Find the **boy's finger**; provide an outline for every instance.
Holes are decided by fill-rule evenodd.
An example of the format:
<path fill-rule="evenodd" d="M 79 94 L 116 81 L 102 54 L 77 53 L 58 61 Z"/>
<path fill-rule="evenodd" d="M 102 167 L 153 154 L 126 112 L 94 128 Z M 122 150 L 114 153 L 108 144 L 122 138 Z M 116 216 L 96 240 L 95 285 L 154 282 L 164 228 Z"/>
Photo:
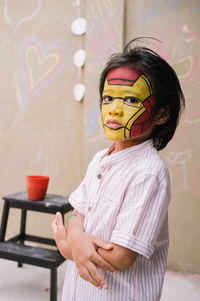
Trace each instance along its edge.
<path fill-rule="evenodd" d="M 111 250 L 113 247 L 111 243 L 106 242 L 103 240 L 99 238 L 94 236 L 93 239 L 93 241 L 97 247 L 100 247 L 107 250 Z"/>
<path fill-rule="evenodd" d="M 107 270 L 113 273 L 116 273 L 117 270 L 109 263 L 105 260 L 99 255 L 98 254 L 97 252 L 94 256 L 93 261 L 96 264 L 100 267 L 105 270 Z"/>
<path fill-rule="evenodd" d="M 83 268 L 80 270 L 78 270 L 80 277 L 94 285 L 94 286 L 99 287 L 100 287 L 100 284 L 94 279 L 86 268 L 83 269 Z"/>
<path fill-rule="evenodd" d="M 56 215 L 56 221 L 59 225 L 59 223 L 63 223 L 63 221 L 62 216 L 60 212 L 57 212 Z"/>
<path fill-rule="evenodd" d="M 103 277 L 97 269 L 95 265 L 91 262 L 87 265 L 89 266 L 87 267 L 92 277 L 99 283 L 101 287 L 103 287 L 107 289 L 108 287 L 107 283 Z"/>

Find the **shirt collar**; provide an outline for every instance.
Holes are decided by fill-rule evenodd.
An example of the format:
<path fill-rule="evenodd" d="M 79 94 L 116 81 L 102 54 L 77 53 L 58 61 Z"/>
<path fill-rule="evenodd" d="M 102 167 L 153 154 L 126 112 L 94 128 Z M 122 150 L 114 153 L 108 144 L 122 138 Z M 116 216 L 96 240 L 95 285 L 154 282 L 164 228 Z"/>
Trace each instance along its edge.
<path fill-rule="evenodd" d="M 101 164 L 105 164 L 110 163 L 120 162 L 129 158 L 129 157 L 133 157 L 133 155 L 135 156 L 143 151 L 153 148 L 154 148 L 153 143 L 154 142 L 150 139 L 140 144 L 132 146 L 116 153 L 112 154 L 111 153 L 115 148 L 115 143 L 114 143 L 108 148 L 106 152 L 100 159 Z"/>

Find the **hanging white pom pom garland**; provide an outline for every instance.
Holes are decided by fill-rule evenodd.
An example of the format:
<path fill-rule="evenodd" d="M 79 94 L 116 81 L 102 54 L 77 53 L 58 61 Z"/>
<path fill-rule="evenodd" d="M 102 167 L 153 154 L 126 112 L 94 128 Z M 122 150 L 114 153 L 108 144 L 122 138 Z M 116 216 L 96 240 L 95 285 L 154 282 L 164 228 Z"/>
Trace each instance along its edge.
<path fill-rule="evenodd" d="M 81 81 L 82 67 L 83 69 L 86 59 L 86 53 L 84 49 L 82 49 L 81 44 L 81 36 L 86 33 L 87 27 L 87 21 L 86 19 L 81 17 L 80 14 L 80 0 L 76 0 L 77 12 L 78 18 L 77 18 L 72 22 L 71 27 L 72 32 L 79 38 L 79 50 L 76 51 L 74 55 L 73 60 L 74 65 L 78 68 L 78 77 L 79 81 Z M 80 102 L 83 98 L 85 94 L 85 85 L 81 83 L 77 83 L 74 87 L 73 93 L 76 101 Z"/>

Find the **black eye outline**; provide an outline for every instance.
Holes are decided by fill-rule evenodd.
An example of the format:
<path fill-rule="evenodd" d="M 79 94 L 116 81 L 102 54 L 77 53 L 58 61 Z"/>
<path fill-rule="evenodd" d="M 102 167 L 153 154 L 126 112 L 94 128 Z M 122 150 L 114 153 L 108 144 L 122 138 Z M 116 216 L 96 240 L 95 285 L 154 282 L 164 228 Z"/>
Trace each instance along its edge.
<path fill-rule="evenodd" d="M 142 103 L 140 102 L 142 101 L 134 97 L 130 96 L 127 96 L 123 98 L 123 102 L 128 105 L 130 106 L 139 107 L 140 107 Z M 130 99 L 131 101 L 129 102 L 128 100 Z"/>
<path fill-rule="evenodd" d="M 104 95 L 102 99 L 103 103 L 111 103 L 112 102 L 114 98 L 113 97 L 108 95 Z M 106 100 L 107 97 L 109 100 Z"/>
<path fill-rule="evenodd" d="M 142 106 L 142 101 L 139 99 L 135 97 L 131 96 L 125 96 L 124 98 L 120 97 L 113 97 L 109 95 L 104 95 L 102 98 L 102 104 L 108 104 L 112 103 L 113 100 L 118 99 L 122 99 L 124 104 L 125 104 L 132 107 L 136 107 L 138 108 Z M 132 101 L 127 101 L 130 100 Z"/>

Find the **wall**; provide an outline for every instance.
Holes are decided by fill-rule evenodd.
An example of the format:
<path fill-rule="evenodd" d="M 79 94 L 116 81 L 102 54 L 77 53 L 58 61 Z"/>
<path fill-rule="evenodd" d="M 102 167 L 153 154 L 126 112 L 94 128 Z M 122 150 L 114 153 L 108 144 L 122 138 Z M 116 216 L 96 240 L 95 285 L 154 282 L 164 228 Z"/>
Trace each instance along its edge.
<path fill-rule="evenodd" d="M 199 139 L 197 139 L 200 114 L 198 97 L 200 88 L 199 53 L 200 44 L 199 17 L 200 3 L 196 0 L 153 1 L 149 0 L 94 0 L 80 1 L 80 14 L 88 20 L 87 33 L 79 39 L 71 32 L 70 25 L 77 16 L 77 1 L 63 1 L 21 0 L 19 5 L 13 0 L 5 0 L 0 2 L 0 41 L 0 65 L 1 69 L 0 84 L 1 89 L 0 98 L 0 163 L 2 174 L 0 184 L 0 192 L 2 196 L 14 192 L 25 190 L 25 175 L 30 174 L 46 174 L 51 176 L 49 192 L 67 195 L 76 187 L 82 178 L 89 162 L 96 151 L 109 145 L 102 130 L 99 108 L 98 82 L 100 73 L 109 55 L 122 49 L 124 43 L 135 37 L 142 36 L 154 36 L 163 42 L 146 45 L 152 47 L 168 60 L 177 72 L 186 97 L 186 109 L 182 117 L 176 136 L 166 149 L 161 153 L 169 168 L 172 184 L 172 199 L 169 212 L 171 242 L 168 263 L 168 268 L 189 272 L 200 273 L 199 255 L 200 251 L 198 218 L 200 206 L 198 200 L 200 193 L 199 187 L 200 169 L 198 153 Z M 44 236 L 52 234 L 49 225 L 53 217 L 33 213 L 28 216 L 28 232 L 35 234 L 39 232 Z M 80 42 L 87 52 L 87 60 L 80 79 L 76 68 L 73 64 L 73 54 L 80 46 Z M 85 84 L 86 90 L 84 101 L 78 104 L 74 99 L 72 86 L 80 80 Z M 12 210 L 7 237 L 13 235 L 19 226 L 19 210 Z"/>
<path fill-rule="evenodd" d="M 6 0 L 0 3 L 0 68 L 1 72 L 0 81 L 0 161 L 1 171 L 0 192 L 2 196 L 11 193 L 25 190 L 25 178 L 27 174 L 42 174 L 50 176 L 49 192 L 67 195 L 75 187 L 82 177 L 81 164 L 81 158 L 82 106 L 74 100 L 72 87 L 77 80 L 77 71 L 73 65 L 73 54 L 78 47 L 79 42 L 70 29 L 72 21 L 77 17 L 77 11 L 70 1 L 38 0 L 20 1 Z M 40 223 L 35 223 L 38 217 L 36 213 L 28 214 L 28 233 L 40 233 L 45 236 L 50 232 L 49 223 L 52 217 L 39 215 Z M 19 210 L 12 210 L 8 235 L 11 236 L 19 228 Z M 80 9 L 84 14 L 85 6 L 84 2 Z"/>

